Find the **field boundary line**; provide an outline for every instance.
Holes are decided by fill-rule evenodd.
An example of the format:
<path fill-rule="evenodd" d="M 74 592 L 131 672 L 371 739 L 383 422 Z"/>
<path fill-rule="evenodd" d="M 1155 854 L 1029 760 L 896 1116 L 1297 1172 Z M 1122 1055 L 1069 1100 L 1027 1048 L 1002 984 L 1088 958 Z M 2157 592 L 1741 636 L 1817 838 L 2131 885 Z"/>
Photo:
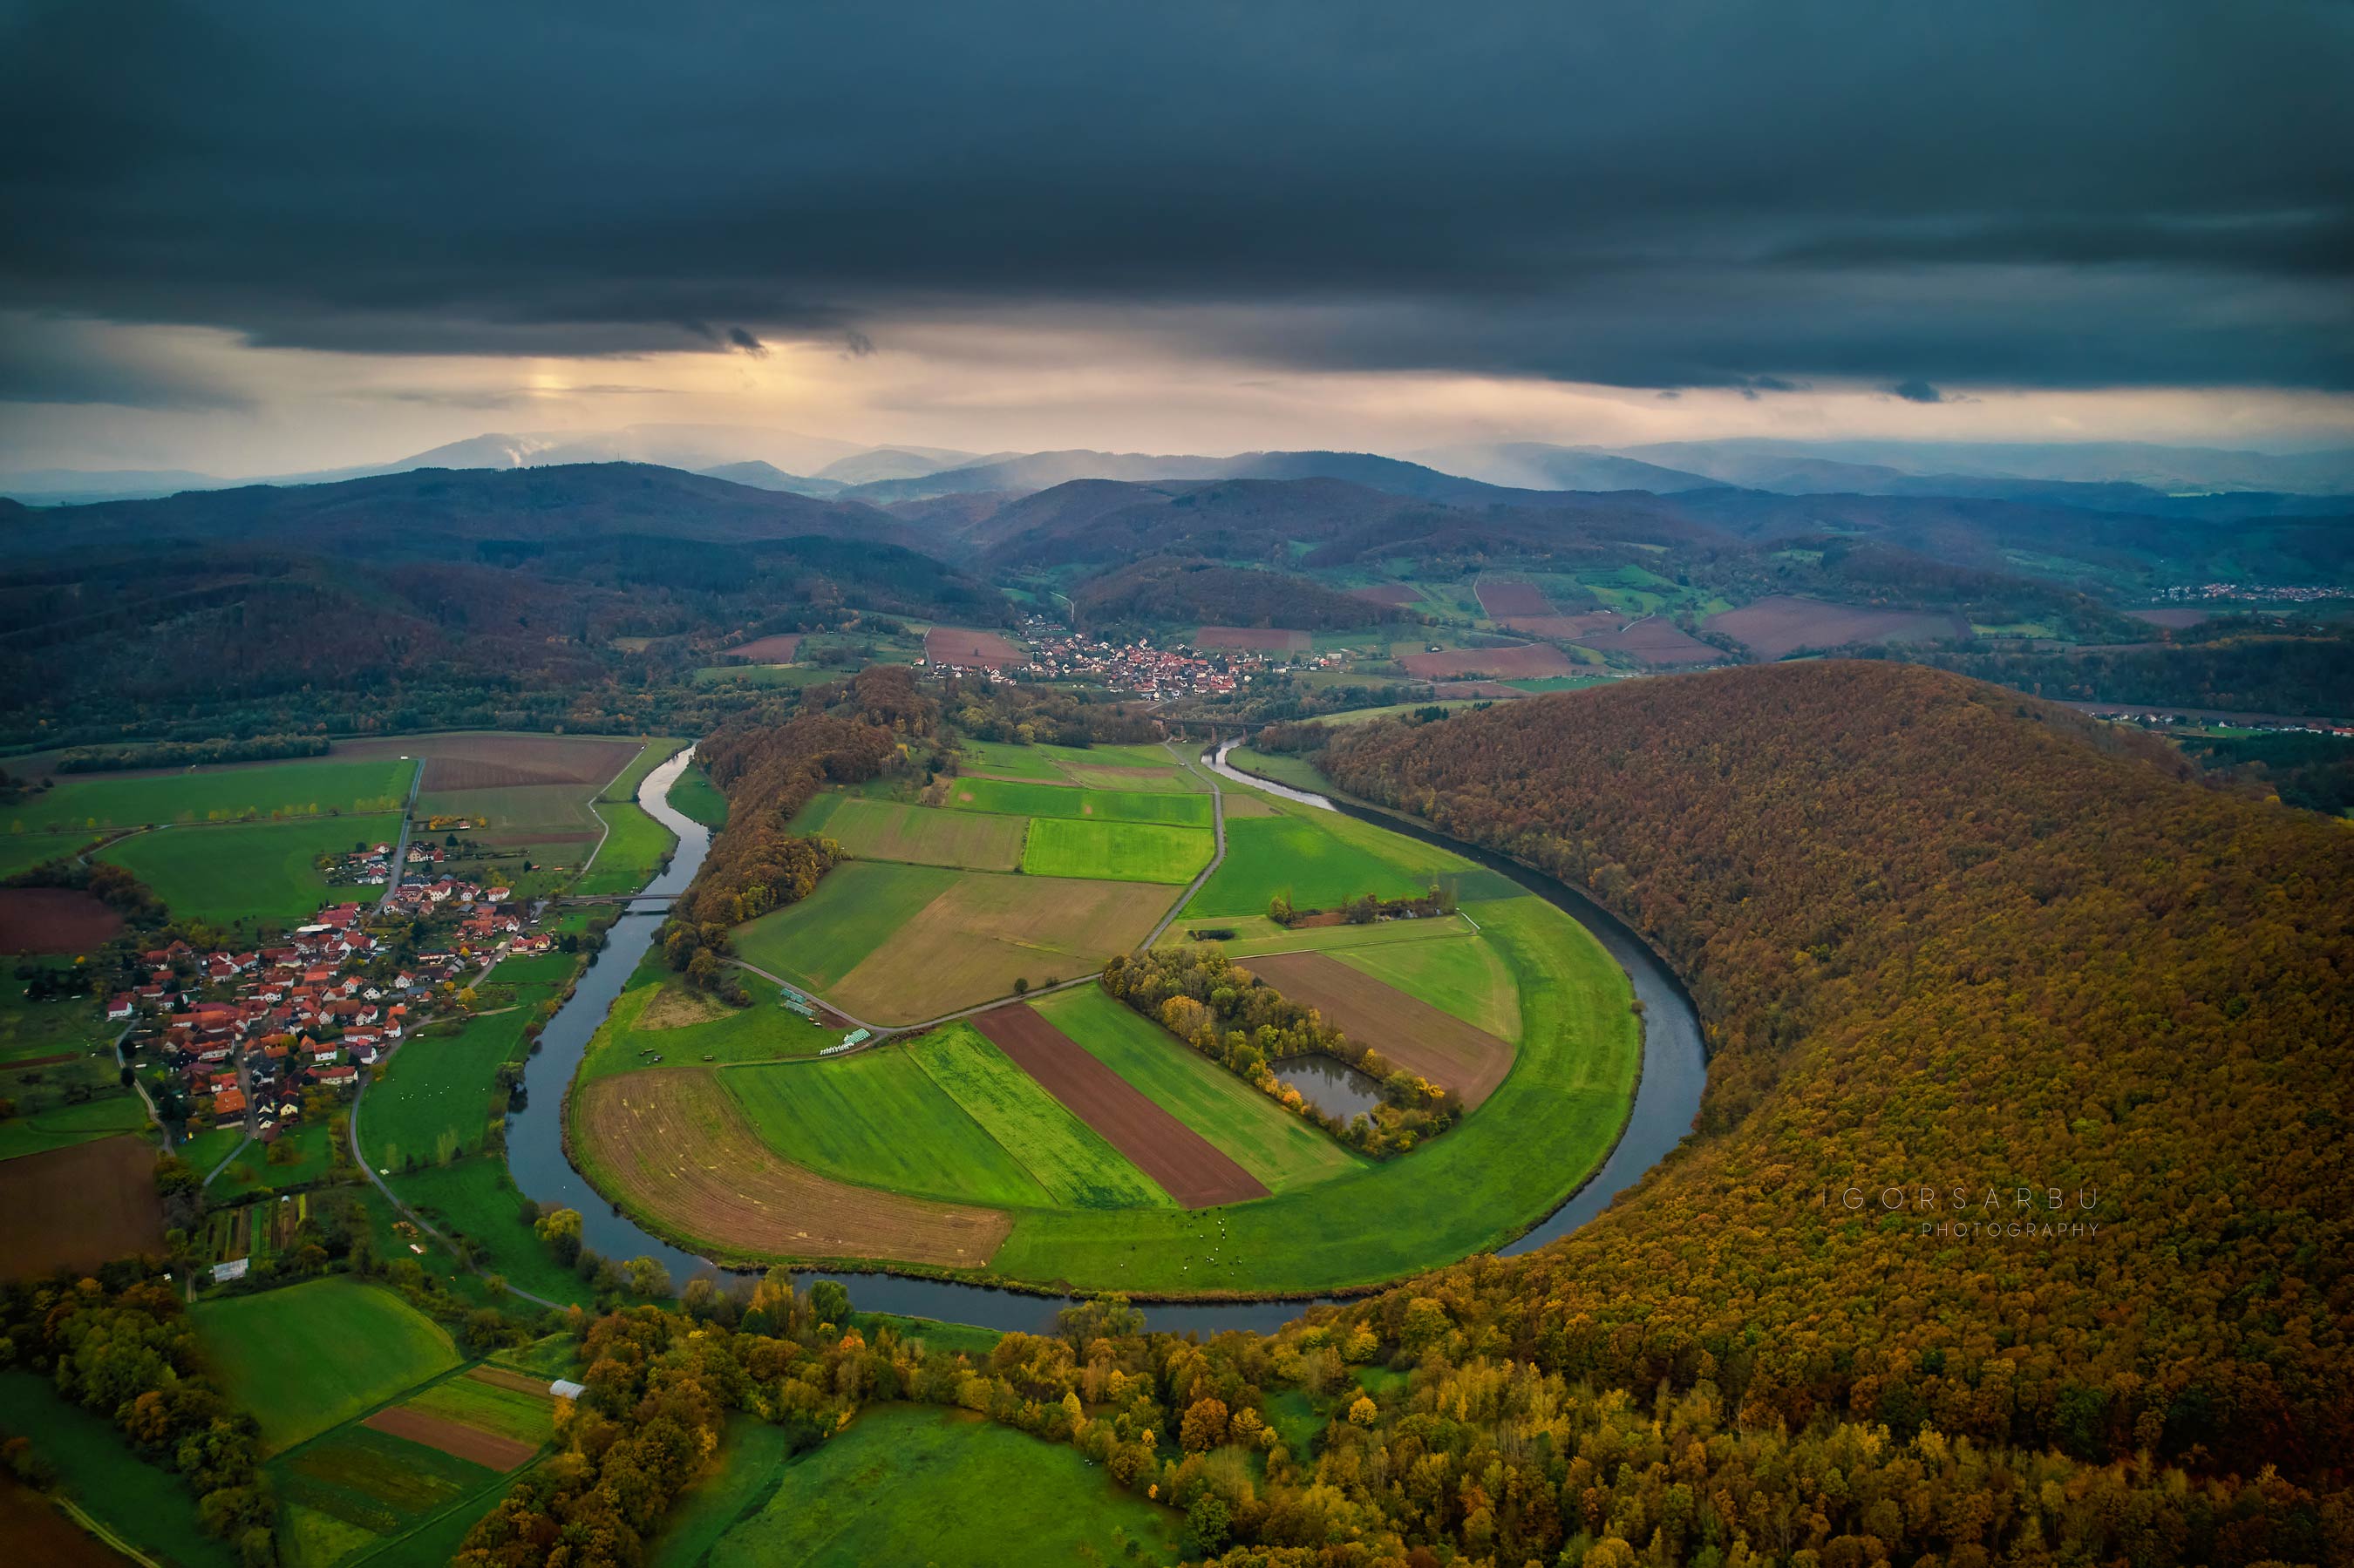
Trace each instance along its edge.
<path fill-rule="evenodd" d="M 52 1492 L 49 1499 L 87 1531 L 112 1550 L 145 1568 L 163 1568 L 156 1560 L 139 1550 L 61 1492 Z"/>

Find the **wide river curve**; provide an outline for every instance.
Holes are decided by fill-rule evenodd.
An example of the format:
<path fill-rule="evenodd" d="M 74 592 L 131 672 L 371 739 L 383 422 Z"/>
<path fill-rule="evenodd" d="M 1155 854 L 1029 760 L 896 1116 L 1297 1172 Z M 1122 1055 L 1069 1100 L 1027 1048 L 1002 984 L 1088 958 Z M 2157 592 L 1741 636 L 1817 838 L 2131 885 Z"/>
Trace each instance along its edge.
<path fill-rule="evenodd" d="M 546 1026 L 528 1067 L 525 1107 L 507 1118 L 507 1160 L 518 1188 L 545 1206 L 573 1208 L 582 1213 L 584 1244 L 617 1260 L 651 1255 L 680 1283 L 716 1266 L 642 1229 L 596 1192 L 571 1165 L 563 1148 L 564 1097 L 589 1042 L 652 942 L 668 904 L 694 880 L 709 848 L 709 832 L 668 806 L 667 793 L 690 761 L 691 750 L 679 753 L 646 776 L 637 799 L 679 842 L 671 863 L 652 880 L 608 934 L 607 945 L 581 977 L 575 992 Z M 1675 1147 L 1691 1127 L 1705 1081 L 1705 1056 L 1699 1022 L 1687 993 L 1659 956 L 1622 923 L 1572 886 L 1390 813 L 1278 785 L 1233 770 L 1221 746 L 1211 763 L 1219 772 L 1255 788 L 1363 819 L 1392 832 L 1437 844 L 1512 878 L 1584 924 L 1628 973 L 1644 1009 L 1643 1064 L 1638 1095 L 1621 1138 L 1598 1172 L 1543 1222 L 1500 1251 L 1513 1255 L 1556 1240 L 1592 1218 Z M 850 1287 L 858 1308 L 1007 1330 L 1044 1331 L 1072 1299 L 935 1279 L 805 1270 L 801 1279 L 835 1278 Z M 1150 1328 L 1168 1331 L 1274 1329 L 1294 1318 L 1313 1297 L 1290 1301 L 1156 1303 L 1145 1307 Z"/>

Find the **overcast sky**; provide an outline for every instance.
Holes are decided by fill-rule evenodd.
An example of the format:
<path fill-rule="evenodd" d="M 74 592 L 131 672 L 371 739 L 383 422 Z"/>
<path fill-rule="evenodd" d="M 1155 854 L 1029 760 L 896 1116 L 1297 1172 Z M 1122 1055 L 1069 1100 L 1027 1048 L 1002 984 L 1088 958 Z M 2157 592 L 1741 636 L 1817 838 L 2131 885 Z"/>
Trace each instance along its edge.
<path fill-rule="evenodd" d="M 1168 450 L 1316 445 L 1395 450 L 1488 437 L 1614 442 L 1743 434 L 2153 439 L 2277 447 L 2354 440 L 2354 7 L 2345 4 L 1877 4 L 1055 5 L 324 5 L 0 2 L 0 465 L 185 466 L 233 474 L 362 463 L 476 433 L 682 422 L 778 426 L 854 440 Z"/>

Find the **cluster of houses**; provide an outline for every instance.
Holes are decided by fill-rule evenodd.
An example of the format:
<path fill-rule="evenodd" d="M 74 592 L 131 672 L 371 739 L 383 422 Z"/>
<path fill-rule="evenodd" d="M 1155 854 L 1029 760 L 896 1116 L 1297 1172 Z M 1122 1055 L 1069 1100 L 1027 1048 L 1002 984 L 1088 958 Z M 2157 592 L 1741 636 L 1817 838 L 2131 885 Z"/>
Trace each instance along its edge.
<path fill-rule="evenodd" d="M 328 871 L 329 880 L 336 885 L 383 887 L 394 882 L 393 856 L 396 849 L 391 842 L 380 842 L 336 857 Z M 445 862 L 450 853 L 442 846 L 413 842 L 401 855 L 405 891 L 408 885 L 430 885 L 432 869 Z"/>
<path fill-rule="evenodd" d="M 376 1064 L 431 1013 L 443 982 L 461 986 L 496 954 L 545 951 L 554 938 L 520 930 L 521 920 L 473 889 L 453 907 L 429 885 L 419 895 L 437 916 L 433 948 L 398 963 L 363 926 L 362 905 L 334 904 L 272 945 L 245 951 L 200 952 L 183 940 L 139 955 L 143 980 L 109 999 L 108 1019 L 130 1026 L 132 1038 L 175 1078 L 207 1125 L 240 1128 L 266 1143 L 301 1117 L 305 1090 L 351 1091 L 361 1071 Z"/>
<path fill-rule="evenodd" d="M 1088 680 L 1112 690 L 1131 692 L 1150 698 L 1231 694 L 1267 665 L 1264 656 L 1249 653 L 1221 654 L 1206 657 L 1181 644 L 1161 649 L 1142 640 L 1124 644 L 1066 633 L 1034 639 L 1032 671 L 1041 678 Z"/>

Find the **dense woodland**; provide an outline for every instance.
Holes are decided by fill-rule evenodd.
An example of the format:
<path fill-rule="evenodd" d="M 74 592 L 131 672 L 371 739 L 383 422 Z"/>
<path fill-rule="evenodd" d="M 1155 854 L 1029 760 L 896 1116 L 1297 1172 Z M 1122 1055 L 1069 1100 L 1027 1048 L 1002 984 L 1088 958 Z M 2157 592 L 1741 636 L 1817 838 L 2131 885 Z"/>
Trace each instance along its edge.
<path fill-rule="evenodd" d="M 1204 560 L 1147 559 L 1089 580 L 1072 592 L 1072 608 L 1084 629 L 1127 623 L 1275 627 L 1312 630 L 1365 627 L 1408 619 L 1400 608 L 1353 597 L 1290 573 L 1240 568 Z"/>
<path fill-rule="evenodd" d="M 2105 648 L 2020 652 L 1976 643 L 1929 651 L 1894 651 L 1895 656 L 1912 658 L 2055 700 L 2119 703 L 2301 716 L 2341 716 L 2354 686 L 2354 630 L 2311 627 L 2291 635 L 2239 622 L 2173 635 L 2168 641 Z"/>
<path fill-rule="evenodd" d="M 2104 732 L 2067 712 L 1919 668 L 1840 662 L 1730 672 L 1533 700 L 1433 723 L 1341 731 L 1320 756 L 1338 783 L 1585 885 L 1653 938 L 1692 984 L 1714 1054 L 1696 1142 L 1598 1222 L 1527 1260 L 1469 1263 L 1416 1286 L 1466 1334 L 1570 1376 L 1637 1390 L 1712 1383 L 1745 1425 L 1849 1419 L 2115 1461 L 2146 1452 L 2211 1472 L 2328 1478 L 2349 1453 L 2354 1301 L 2344 1168 L 2348 1039 L 2354 1039 L 2354 840 L 2324 820 L 2180 783 L 2189 765 L 2151 740 Z"/>

